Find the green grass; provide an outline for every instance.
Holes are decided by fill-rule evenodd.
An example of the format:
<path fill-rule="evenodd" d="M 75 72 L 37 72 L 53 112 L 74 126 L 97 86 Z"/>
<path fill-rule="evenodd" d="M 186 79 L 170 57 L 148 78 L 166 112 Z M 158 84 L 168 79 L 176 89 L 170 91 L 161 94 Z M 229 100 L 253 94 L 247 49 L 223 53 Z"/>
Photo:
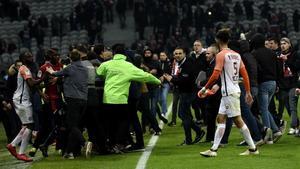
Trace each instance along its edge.
<path fill-rule="evenodd" d="M 241 147 L 235 146 L 243 139 L 237 129 L 233 128 L 229 141 L 229 144 L 224 148 L 220 148 L 216 158 L 205 158 L 200 156 L 199 152 L 209 149 L 211 145 L 208 143 L 200 143 L 196 145 L 186 146 L 175 146 L 182 142 L 184 137 L 183 130 L 179 125 L 175 127 L 171 127 L 165 126 L 163 132 L 158 141 L 151 155 L 147 164 L 147 169 L 195 169 L 199 168 L 210 169 L 288 169 L 299 169 L 300 163 L 300 138 L 296 138 L 293 136 L 284 135 L 275 145 L 265 145 L 259 147 L 260 155 L 255 156 L 243 157 L 239 156 L 238 154 L 246 150 L 246 147 Z M 65 160 L 55 152 L 52 150 L 49 158 L 43 158 L 32 163 L 28 168 L 37 169 L 108 169 L 134 169 L 141 154 L 142 153 L 131 153 L 120 155 L 94 156 L 88 159 L 81 157 L 74 160 Z M 5 144 L 5 136 L 2 125 L 0 123 L 0 158 L 1 156 L 0 164 L 9 161 L 11 166 L 14 166 L 15 159 L 8 155 L 4 148 Z M 148 133 L 145 137 L 145 144 L 149 140 L 150 136 Z M 288 119 L 286 112 L 285 114 L 285 119 Z M 41 157 L 40 151 L 37 156 Z M 6 153 L 7 155 L 3 156 L 2 153 Z M 298 110 L 300 113 L 300 109 L 298 105 Z M 180 124 L 179 119 L 177 124 L 179 124 Z M 22 162 L 17 162 L 18 164 Z"/>

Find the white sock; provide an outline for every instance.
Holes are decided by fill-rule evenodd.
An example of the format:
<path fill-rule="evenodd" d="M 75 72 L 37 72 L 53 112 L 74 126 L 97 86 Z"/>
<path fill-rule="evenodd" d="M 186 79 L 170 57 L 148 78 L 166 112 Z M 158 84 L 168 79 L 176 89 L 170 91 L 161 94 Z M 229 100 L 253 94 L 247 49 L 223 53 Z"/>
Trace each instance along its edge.
<path fill-rule="evenodd" d="M 256 147 L 254 143 L 249 130 L 246 124 L 245 123 L 241 129 L 240 127 L 240 131 L 248 145 L 249 145 L 249 148 L 254 150 L 255 148 L 256 150 Z"/>
<path fill-rule="evenodd" d="M 15 148 L 20 142 L 21 142 L 23 134 L 25 130 L 25 127 L 21 128 L 21 129 L 18 134 L 15 138 L 11 143 Z"/>
<path fill-rule="evenodd" d="M 225 126 L 226 128 L 225 124 L 217 124 L 217 128 L 215 134 L 213 146 L 210 148 L 213 150 L 217 150 L 221 141 L 225 131 Z"/>
<path fill-rule="evenodd" d="M 24 154 L 24 153 L 29 142 L 29 138 L 30 140 L 32 130 L 31 130 L 27 128 L 26 128 L 23 134 L 22 139 L 21 145 L 19 150 L 19 154 Z"/>

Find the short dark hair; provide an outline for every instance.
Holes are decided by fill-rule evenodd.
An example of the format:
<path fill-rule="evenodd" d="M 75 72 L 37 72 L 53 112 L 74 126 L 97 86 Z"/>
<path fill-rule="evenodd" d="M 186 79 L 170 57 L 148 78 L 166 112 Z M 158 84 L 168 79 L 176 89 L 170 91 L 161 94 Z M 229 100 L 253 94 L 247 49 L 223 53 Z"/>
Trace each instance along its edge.
<path fill-rule="evenodd" d="M 187 53 L 187 49 L 181 46 L 177 46 L 174 50 L 174 51 L 177 50 L 181 50 L 185 53 Z"/>
<path fill-rule="evenodd" d="M 58 55 L 58 50 L 55 48 L 50 48 L 46 51 L 45 58 L 46 60 L 50 60 L 52 56 L 54 56 Z"/>
<path fill-rule="evenodd" d="M 74 50 L 70 52 L 70 57 L 73 62 L 80 60 L 80 53 L 76 50 Z"/>
<path fill-rule="evenodd" d="M 217 39 L 223 43 L 228 43 L 228 42 L 230 38 L 230 29 L 226 28 L 223 28 L 219 30 L 216 35 L 216 39 Z"/>
<path fill-rule="evenodd" d="M 125 55 L 125 45 L 120 43 L 113 45 L 112 48 L 114 54 L 121 54 Z"/>
<path fill-rule="evenodd" d="M 19 55 L 19 59 L 22 63 L 23 62 L 25 61 L 27 57 L 32 56 L 32 53 L 28 51 L 24 52 L 23 52 Z"/>
<path fill-rule="evenodd" d="M 277 44 L 280 44 L 279 38 L 272 36 L 274 37 L 271 37 L 267 40 L 272 41 L 273 41 Z"/>
<path fill-rule="evenodd" d="M 104 45 L 102 44 L 96 44 L 94 47 L 94 52 L 99 56 L 104 50 Z"/>

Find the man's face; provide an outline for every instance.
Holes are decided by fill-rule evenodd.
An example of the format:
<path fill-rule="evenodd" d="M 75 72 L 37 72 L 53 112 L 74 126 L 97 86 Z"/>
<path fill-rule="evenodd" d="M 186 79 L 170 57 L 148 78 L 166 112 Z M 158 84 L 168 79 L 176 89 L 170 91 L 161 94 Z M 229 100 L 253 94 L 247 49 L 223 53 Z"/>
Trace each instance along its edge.
<path fill-rule="evenodd" d="M 15 66 L 18 71 L 19 69 L 22 65 L 22 62 L 17 62 L 16 61 Z"/>
<path fill-rule="evenodd" d="M 159 57 L 161 61 L 163 61 L 167 60 L 167 56 L 166 53 L 162 52 L 161 52 Z"/>
<path fill-rule="evenodd" d="M 181 61 L 185 56 L 185 54 L 183 50 L 181 49 L 176 49 L 174 52 L 174 57 L 176 60 L 177 61 Z"/>
<path fill-rule="evenodd" d="M 144 53 L 144 56 L 150 58 L 148 57 L 152 57 L 152 52 L 150 50 L 146 50 Z"/>
<path fill-rule="evenodd" d="M 25 61 L 28 63 L 33 63 L 33 55 L 32 54 L 28 52 L 26 55 Z"/>
<path fill-rule="evenodd" d="M 273 50 L 276 50 L 278 48 L 278 44 L 273 40 L 269 41 L 270 48 Z"/>
<path fill-rule="evenodd" d="M 196 41 L 195 43 L 194 41 L 193 48 L 196 53 L 200 53 L 202 49 L 202 44 L 200 42 Z"/>
<path fill-rule="evenodd" d="M 282 51 L 288 51 L 290 47 L 290 44 L 284 41 L 281 41 L 280 46 Z"/>
<path fill-rule="evenodd" d="M 267 39 L 265 42 L 265 47 L 270 49 L 270 43 Z"/>
<path fill-rule="evenodd" d="M 209 47 L 206 52 L 206 59 L 207 61 L 211 61 L 213 59 L 214 55 L 213 51 L 211 47 Z"/>

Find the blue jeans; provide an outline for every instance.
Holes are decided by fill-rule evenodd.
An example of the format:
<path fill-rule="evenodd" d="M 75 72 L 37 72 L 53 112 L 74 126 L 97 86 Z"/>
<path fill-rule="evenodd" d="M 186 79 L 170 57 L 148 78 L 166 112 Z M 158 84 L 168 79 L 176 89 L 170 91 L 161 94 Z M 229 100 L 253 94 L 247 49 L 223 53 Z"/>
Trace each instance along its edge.
<path fill-rule="evenodd" d="M 293 88 L 289 90 L 289 100 L 288 98 L 289 106 L 289 110 L 291 114 L 291 127 L 294 128 L 298 127 L 299 124 L 298 123 L 299 119 L 298 118 L 297 112 L 298 98 L 299 97 L 295 96 L 295 92 L 296 88 Z"/>
<path fill-rule="evenodd" d="M 163 83 L 163 84 L 160 89 L 160 93 L 159 97 L 160 95 L 159 99 L 160 97 L 160 102 L 162 109 L 162 114 L 164 114 L 164 116 L 167 112 L 167 97 L 170 87 L 169 83 Z"/>
<path fill-rule="evenodd" d="M 149 91 L 150 107 L 150 112 L 154 115 L 152 116 L 156 117 L 157 108 L 159 96 L 159 88 L 157 87 L 158 88 L 154 88 L 150 90 Z"/>
<path fill-rule="evenodd" d="M 279 131 L 278 127 L 275 122 L 268 108 L 272 97 L 274 95 L 276 88 L 276 82 L 274 81 L 268 81 L 261 83 L 258 87 L 258 98 L 259 108 L 262 116 L 262 120 L 264 125 L 265 126 L 272 129 L 274 131 L 272 132 L 276 132 Z"/>
<path fill-rule="evenodd" d="M 246 92 L 244 86 L 245 85 L 240 85 L 241 93 L 240 101 L 241 107 L 241 114 L 244 121 L 248 127 L 251 133 L 251 135 L 254 141 L 258 141 L 262 139 L 262 136 L 257 125 L 257 124 L 256 120 L 251 111 L 251 107 L 245 102 L 245 98 Z M 258 88 L 256 87 L 251 87 L 251 92 L 253 99 L 256 99 L 258 94 Z"/>

